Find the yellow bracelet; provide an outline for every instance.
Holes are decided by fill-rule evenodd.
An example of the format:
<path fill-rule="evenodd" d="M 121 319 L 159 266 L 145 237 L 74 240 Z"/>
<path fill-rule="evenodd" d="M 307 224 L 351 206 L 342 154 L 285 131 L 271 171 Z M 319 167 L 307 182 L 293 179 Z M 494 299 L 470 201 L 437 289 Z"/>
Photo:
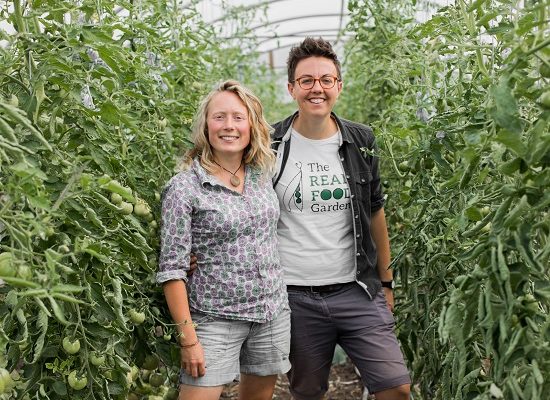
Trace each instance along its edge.
<path fill-rule="evenodd" d="M 179 343 L 180 348 L 189 348 L 194 346 L 198 344 L 199 343 L 199 339 L 197 337 L 197 339 L 194 343 L 185 345 L 180 343 L 180 345 Z"/>

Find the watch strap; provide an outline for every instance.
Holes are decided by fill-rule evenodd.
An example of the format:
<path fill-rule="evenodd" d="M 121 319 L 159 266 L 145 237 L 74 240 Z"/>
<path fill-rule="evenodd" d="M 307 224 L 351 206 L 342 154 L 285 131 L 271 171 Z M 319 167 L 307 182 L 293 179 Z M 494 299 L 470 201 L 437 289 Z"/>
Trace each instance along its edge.
<path fill-rule="evenodd" d="M 393 290 L 395 287 L 395 282 L 392 280 L 388 281 L 381 281 L 382 288 L 383 287 L 389 288 Z"/>

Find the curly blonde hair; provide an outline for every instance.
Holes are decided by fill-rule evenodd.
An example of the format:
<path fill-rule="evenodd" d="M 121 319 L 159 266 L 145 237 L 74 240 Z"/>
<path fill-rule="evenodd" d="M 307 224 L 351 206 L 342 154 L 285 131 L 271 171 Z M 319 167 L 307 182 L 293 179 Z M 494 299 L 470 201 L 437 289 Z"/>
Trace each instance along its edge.
<path fill-rule="evenodd" d="M 245 150 L 243 156 L 244 163 L 256 167 L 265 174 L 271 173 L 275 163 L 275 156 L 271 146 L 271 141 L 270 134 L 272 129 L 265 119 L 263 112 L 263 108 L 259 99 L 250 90 L 234 80 L 228 80 L 221 83 L 207 95 L 202 101 L 195 116 L 192 128 L 191 139 L 193 143 L 193 147 L 187 152 L 184 158 L 184 166 L 188 167 L 192 162 L 195 157 L 199 157 L 201 164 L 209 173 L 213 173 L 217 168 L 208 138 L 207 119 L 208 107 L 213 97 L 218 93 L 227 91 L 236 94 L 241 100 L 247 109 L 250 128 L 250 143 Z"/>

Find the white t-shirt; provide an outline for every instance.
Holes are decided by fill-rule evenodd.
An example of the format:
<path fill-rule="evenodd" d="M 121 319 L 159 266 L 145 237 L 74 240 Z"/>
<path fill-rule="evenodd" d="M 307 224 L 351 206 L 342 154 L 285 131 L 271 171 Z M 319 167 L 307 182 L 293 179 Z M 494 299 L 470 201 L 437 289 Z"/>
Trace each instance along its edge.
<path fill-rule="evenodd" d="M 355 281 L 355 260 L 352 217 L 349 187 L 338 154 L 341 137 L 339 131 L 328 139 L 315 140 L 309 139 L 292 129 L 290 151 L 283 173 L 275 189 L 279 199 L 281 212 L 277 230 L 279 241 L 279 251 L 286 284 L 291 285 L 310 285 L 315 286 Z"/>

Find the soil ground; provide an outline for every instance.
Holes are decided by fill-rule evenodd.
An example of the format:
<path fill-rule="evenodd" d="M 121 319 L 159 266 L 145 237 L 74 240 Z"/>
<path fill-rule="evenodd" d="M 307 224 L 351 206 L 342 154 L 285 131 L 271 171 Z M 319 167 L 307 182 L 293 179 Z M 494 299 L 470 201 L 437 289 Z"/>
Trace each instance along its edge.
<path fill-rule="evenodd" d="M 324 400 L 362 400 L 363 389 L 359 378 L 355 372 L 353 365 L 349 361 L 344 364 L 332 366 L 329 378 L 329 389 Z M 288 381 L 285 375 L 281 375 L 277 381 L 273 398 L 275 400 L 292 400 L 288 388 Z M 238 384 L 232 384 L 225 389 L 220 399 L 229 400 L 238 400 Z"/>

